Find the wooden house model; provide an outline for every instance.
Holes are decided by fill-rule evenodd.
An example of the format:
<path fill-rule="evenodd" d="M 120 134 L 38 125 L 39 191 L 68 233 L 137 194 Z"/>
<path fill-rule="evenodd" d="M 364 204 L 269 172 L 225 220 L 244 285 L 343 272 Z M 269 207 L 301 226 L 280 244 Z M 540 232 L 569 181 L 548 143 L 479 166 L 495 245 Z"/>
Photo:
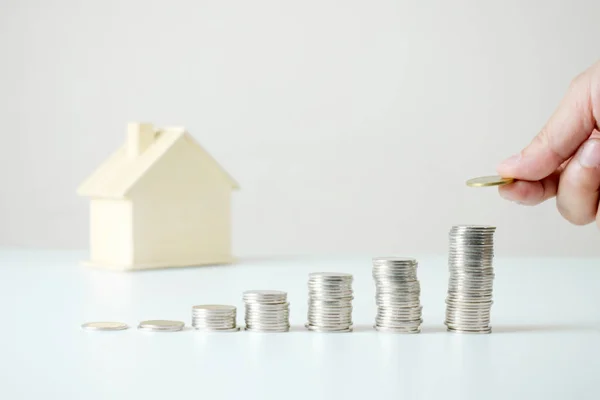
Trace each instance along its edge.
<path fill-rule="evenodd" d="M 155 129 L 151 124 L 139 123 L 129 123 L 125 144 L 118 149 L 87 179 L 78 188 L 77 193 L 90 199 L 90 259 L 88 263 L 92 265 L 123 270 L 131 270 L 229 263 L 233 260 L 231 246 L 231 199 L 233 189 L 239 188 L 236 182 L 192 137 L 184 128 Z"/>

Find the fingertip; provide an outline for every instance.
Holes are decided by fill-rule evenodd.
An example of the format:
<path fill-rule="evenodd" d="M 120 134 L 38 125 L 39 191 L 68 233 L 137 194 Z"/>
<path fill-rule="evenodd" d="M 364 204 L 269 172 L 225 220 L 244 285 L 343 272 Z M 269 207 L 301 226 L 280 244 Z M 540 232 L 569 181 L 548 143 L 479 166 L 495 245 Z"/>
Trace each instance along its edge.
<path fill-rule="evenodd" d="M 544 200 L 544 190 L 542 184 L 539 182 L 518 181 L 499 187 L 499 193 L 501 197 L 507 200 L 521 204 L 528 205 L 535 205 Z"/>
<path fill-rule="evenodd" d="M 515 183 L 510 183 L 512 184 L 503 185 L 498 187 L 498 191 L 500 196 L 504 199 L 509 201 L 516 202 L 520 201 L 519 196 L 519 191 L 514 189 Z"/>

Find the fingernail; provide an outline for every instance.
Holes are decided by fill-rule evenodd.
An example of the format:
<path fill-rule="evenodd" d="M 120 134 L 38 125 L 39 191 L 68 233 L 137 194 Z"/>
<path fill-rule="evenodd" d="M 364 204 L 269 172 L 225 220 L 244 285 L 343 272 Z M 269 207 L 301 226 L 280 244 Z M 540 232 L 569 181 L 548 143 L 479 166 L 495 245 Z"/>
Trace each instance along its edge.
<path fill-rule="evenodd" d="M 578 159 L 580 163 L 583 167 L 590 168 L 600 168 L 600 141 L 598 140 L 590 139 L 584 143 L 582 150 Z"/>

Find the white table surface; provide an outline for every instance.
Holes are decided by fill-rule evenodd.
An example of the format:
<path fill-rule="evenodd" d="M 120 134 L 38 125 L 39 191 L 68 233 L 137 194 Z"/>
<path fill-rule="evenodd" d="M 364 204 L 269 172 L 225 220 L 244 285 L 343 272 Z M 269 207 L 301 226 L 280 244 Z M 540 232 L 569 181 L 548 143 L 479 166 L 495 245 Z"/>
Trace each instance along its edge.
<path fill-rule="evenodd" d="M 514 399 L 600 399 L 600 259 L 497 259 L 491 335 L 460 335 L 446 332 L 443 325 L 447 273 L 445 257 L 418 257 L 424 317 L 423 332 L 415 335 L 381 334 L 371 328 L 375 310 L 370 257 L 250 259 L 231 266 L 163 270 L 129 273 L 117 273 L 78 266 L 85 253 L 41 251 L 7 250 L 0 252 L 0 304 L 3 327 L 0 331 L 0 399 L 162 399 L 169 398 L 236 399 Z M 239 333 L 203 334 L 188 329 L 178 333 L 145 333 L 134 328 L 143 319 L 178 319 L 190 323 L 191 305 L 206 303 L 224 303 L 238 306 L 238 324 L 243 324 L 242 291 L 250 289 L 276 289 L 289 291 L 293 331 L 279 334 Z M 305 331 L 307 273 L 314 271 L 343 271 L 355 274 L 354 333 L 324 334 Z M 128 322 L 133 328 L 118 332 L 85 332 L 79 327 L 83 322 L 100 320 Z"/>

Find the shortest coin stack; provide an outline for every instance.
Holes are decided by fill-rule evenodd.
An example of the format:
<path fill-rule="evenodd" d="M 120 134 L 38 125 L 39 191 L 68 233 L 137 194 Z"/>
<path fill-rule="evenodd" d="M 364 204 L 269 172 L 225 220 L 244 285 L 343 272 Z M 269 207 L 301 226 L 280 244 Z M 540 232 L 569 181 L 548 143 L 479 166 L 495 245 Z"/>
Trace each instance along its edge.
<path fill-rule="evenodd" d="M 236 322 L 237 316 L 236 307 L 229 305 L 197 305 L 192 307 L 192 325 L 194 329 L 201 331 L 228 332 L 238 331 L 239 329 Z"/>
<path fill-rule="evenodd" d="M 181 331 L 185 325 L 182 321 L 159 320 L 148 320 L 140 322 L 138 329 L 143 331 L 160 332 L 170 332 Z"/>
<path fill-rule="evenodd" d="M 353 277 L 351 274 L 341 273 L 319 272 L 309 274 L 309 278 L 308 287 L 309 291 L 308 310 L 308 321 L 306 325 L 307 329 L 311 331 L 322 332 L 351 332 L 353 324 L 352 317 L 352 311 L 353 289 L 352 289 Z"/>
<path fill-rule="evenodd" d="M 379 331 L 401 333 L 419 333 L 422 320 L 422 307 L 420 303 L 420 284 L 417 278 L 417 270 L 418 264 L 417 260 L 410 258 L 389 257 L 373 258 L 373 276 L 376 287 L 376 299 L 377 311 L 375 329 Z"/>
<path fill-rule="evenodd" d="M 259 332 L 286 332 L 290 330 L 289 315 L 289 303 L 287 300 L 287 293 L 282 291 L 270 290 L 252 290 L 244 292 L 243 299 L 245 303 L 245 330 Z"/>

